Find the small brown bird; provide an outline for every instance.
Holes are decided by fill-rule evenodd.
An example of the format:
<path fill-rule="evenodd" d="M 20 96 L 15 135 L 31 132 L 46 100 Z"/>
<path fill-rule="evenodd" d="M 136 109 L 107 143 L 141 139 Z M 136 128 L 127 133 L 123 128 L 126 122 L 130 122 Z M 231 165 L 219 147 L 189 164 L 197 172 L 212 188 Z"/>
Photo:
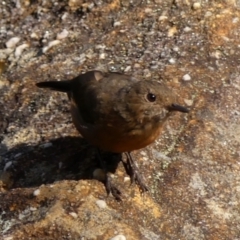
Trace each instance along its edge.
<path fill-rule="evenodd" d="M 116 153 L 121 153 L 126 152 L 128 164 L 133 174 L 132 179 L 138 182 L 142 191 L 148 190 L 137 171 L 136 167 L 130 154 L 131 151 L 142 148 L 152 143 L 159 135 L 163 124 L 171 111 L 178 111 L 187 113 L 189 109 L 176 104 L 175 93 L 157 81 L 137 80 L 130 76 L 119 73 L 104 73 L 100 71 L 91 71 L 80 75 L 71 80 L 42 82 L 35 84 L 41 88 L 46 88 L 67 93 L 71 104 L 71 111 L 73 122 L 80 134 L 90 143 L 103 150 Z"/>

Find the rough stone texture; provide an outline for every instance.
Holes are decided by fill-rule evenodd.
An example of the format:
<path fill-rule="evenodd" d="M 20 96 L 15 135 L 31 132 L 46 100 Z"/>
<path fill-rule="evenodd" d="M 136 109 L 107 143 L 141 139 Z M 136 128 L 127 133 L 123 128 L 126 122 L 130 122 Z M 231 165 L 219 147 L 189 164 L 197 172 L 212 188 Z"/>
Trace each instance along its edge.
<path fill-rule="evenodd" d="M 16 0 L 18 1 L 0 1 L 0 167 L 1 171 L 0 184 L 0 239 L 110 239 L 118 235 L 123 235 L 128 239 L 212 239 L 240 239 L 240 73 L 240 1 L 176 1 L 169 0 L 141 1 L 137 0 L 129 1 L 56 1 L 43 1 Z M 99 167 L 96 160 L 95 149 L 79 138 L 71 122 L 67 98 L 64 94 L 45 91 L 36 88 L 35 83 L 42 80 L 59 79 L 68 79 L 90 69 L 98 69 L 114 71 L 123 71 L 148 79 L 160 79 L 177 92 L 181 101 L 191 107 L 191 114 L 185 115 L 176 113 L 165 126 L 162 134 L 156 143 L 143 150 L 136 151 L 134 155 L 150 189 L 149 193 L 140 196 L 137 186 L 130 186 L 122 164 L 117 165 L 120 157 L 104 154 L 115 183 L 123 193 L 122 202 L 115 201 L 111 196 L 107 197 L 103 185 L 92 178 L 93 170 Z M 20 39 L 18 43 L 10 42 L 11 48 L 6 48 L 6 42 L 15 37 Z M 101 208 L 95 203 L 100 199 L 105 200 L 107 207 Z M 69 33 L 59 38 L 64 29 Z"/>

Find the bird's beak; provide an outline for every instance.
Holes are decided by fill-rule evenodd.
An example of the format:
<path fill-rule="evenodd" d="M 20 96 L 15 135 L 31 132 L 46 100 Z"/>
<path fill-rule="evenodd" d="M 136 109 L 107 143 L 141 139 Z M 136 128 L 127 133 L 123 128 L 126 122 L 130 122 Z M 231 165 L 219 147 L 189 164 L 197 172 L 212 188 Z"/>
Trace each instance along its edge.
<path fill-rule="evenodd" d="M 180 105 L 174 104 L 172 104 L 172 105 L 168 107 L 169 111 L 177 111 L 187 113 L 189 112 L 189 108 L 188 110 L 187 108 Z"/>

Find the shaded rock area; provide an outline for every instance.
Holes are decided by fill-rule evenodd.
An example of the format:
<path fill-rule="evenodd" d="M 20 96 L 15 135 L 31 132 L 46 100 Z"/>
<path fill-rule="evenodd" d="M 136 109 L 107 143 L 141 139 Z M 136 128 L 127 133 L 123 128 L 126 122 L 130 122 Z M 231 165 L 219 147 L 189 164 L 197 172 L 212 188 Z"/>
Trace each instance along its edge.
<path fill-rule="evenodd" d="M 48 1 L 10 0 L 0 2 L 0 183 L 0 239 L 10 240 L 21 239 L 117 239 L 121 240 L 141 239 L 145 240 L 170 239 L 236 239 L 240 239 L 240 20 L 240 2 L 236 0 L 227 1 L 157 0 L 141 1 L 137 0 L 127 1 L 123 0 L 103 1 L 52 0 Z M 178 94 L 180 103 L 191 107 L 191 112 L 187 115 L 175 113 L 165 125 L 162 134 L 154 144 L 133 154 L 149 188 L 149 192 L 140 195 L 137 185 L 131 185 L 120 159 L 121 155 L 102 153 L 113 181 L 122 193 L 122 201 L 118 202 L 112 196 L 108 196 L 102 183 L 93 179 L 93 173 L 99 168 L 95 149 L 80 138 L 71 121 L 67 96 L 65 94 L 46 91 L 35 87 L 36 82 L 53 79 L 62 80 L 71 78 L 92 69 L 123 72 L 146 79 L 157 79 L 172 88 Z"/>

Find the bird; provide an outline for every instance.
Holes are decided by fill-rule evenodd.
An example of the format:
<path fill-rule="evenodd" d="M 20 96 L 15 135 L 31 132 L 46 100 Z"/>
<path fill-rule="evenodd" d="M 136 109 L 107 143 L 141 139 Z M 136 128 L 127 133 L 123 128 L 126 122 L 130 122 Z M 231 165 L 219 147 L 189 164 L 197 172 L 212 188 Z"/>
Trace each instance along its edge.
<path fill-rule="evenodd" d="M 131 180 L 137 182 L 142 192 L 148 190 L 131 155 L 131 151 L 143 148 L 154 142 L 159 136 L 165 122 L 172 112 L 176 111 L 188 113 L 189 109 L 178 104 L 176 94 L 164 84 L 154 80 L 146 80 L 137 78 L 126 74 L 115 72 L 105 72 L 97 70 L 92 70 L 78 76 L 70 80 L 37 82 L 36 86 L 40 88 L 47 88 L 56 91 L 67 93 L 70 104 L 70 110 L 73 123 L 80 134 L 84 138 L 92 145 L 104 151 L 115 153 L 125 153 L 127 157 L 127 164 L 128 168 L 131 173 Z M 107 178 L 106 183 L 107 191 L 113 193 L 114 189 Z M 117 191 L 112 195 L 121 193 Z"/>

